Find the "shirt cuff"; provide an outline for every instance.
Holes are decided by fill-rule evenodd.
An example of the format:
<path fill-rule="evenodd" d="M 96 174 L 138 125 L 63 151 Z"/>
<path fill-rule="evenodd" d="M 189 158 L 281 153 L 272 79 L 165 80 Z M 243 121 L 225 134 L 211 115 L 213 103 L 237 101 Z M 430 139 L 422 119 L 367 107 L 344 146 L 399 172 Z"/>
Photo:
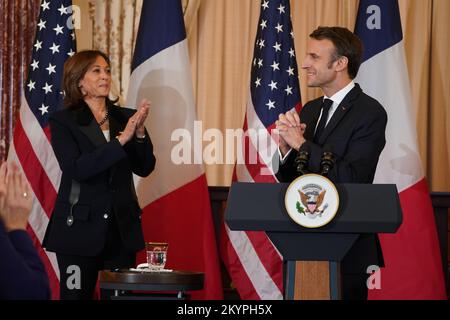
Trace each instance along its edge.
<path fill-rule="evenodd" d="M 279 148 L 278 149 L 279 156 L 280 160 L 280 163 L 283 164 L 285 163 L 287 158 L 291 152 L 292 150 L 292 148 L 283 156 Z"/>

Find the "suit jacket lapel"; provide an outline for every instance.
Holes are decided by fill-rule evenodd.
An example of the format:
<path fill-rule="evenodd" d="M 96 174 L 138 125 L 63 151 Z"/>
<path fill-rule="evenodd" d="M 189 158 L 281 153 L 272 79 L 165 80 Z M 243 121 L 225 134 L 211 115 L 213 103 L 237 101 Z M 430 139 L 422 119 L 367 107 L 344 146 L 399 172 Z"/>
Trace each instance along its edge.
<path fill-rule="evenodd" d="M 307 126 L 305 132 L 304 137 L 305 135 L 305 139 L 310 140 L 312 141 L 314 137 L 315 128 L 317 124 L 321 109 L 322 104 L 322 100 L 317 100 L 317 104 L 311 105 L 311 114 L 310 119 L 301 119 L 301 122 L 305 123 L 312 124 Z"/>
<path fill-rule="evenodd" d="M 319 140 L 319 144 L 323 144 L 348 111 L 352 108 L 353 102 L 358 96 L 362 91 L 357 83 L 355 86 L 345 97 L 337 108 L 326 127 L 324 131 Z"/>
<path fill-rule="evenodd" d="M 126 122 L 124 123 L 126 120 L 117 108 L 117 107 L 111 104 L 112 105 L 108 105 L 109 118 L 110 140 L 115 139 L 115 138 L 124 128 L 126 124 Z M 115 166 L 111 167 L 109 178 L 109 183 L 111 184 L 113 180 L 113 178 L 117 170 L 118 165 L 113 165 Z"/>
<path fill-rule="evenodd" d="M 122 125 L 117 118 L 117 115 L 115 111 L 114 111 L 112 106 L 108 106 L 108 111 L 110 115 L 109 120 L 110 138 L 113 139 L 117 136 L 118 136 L 121 131 L 123 130 Z"/>
<path fill-rule="evenodd" d="M 84 133 L 95 146 L 99 146 L 106 143 L 106 140 L 91 111 L 88 106 L 84 103 L 80 108 L 74 111 L 75 117 L 80 130 Z"/>

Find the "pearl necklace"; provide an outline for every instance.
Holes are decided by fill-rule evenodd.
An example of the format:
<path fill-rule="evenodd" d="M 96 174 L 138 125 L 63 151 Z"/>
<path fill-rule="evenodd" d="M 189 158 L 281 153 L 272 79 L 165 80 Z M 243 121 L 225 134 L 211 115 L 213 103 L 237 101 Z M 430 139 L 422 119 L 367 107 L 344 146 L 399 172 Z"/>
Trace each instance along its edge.
<path fill-rule="evenodd" d="M 109 117 L 109 113 L 108 110 L 107 110 L 104 118 L 99 122 L 98 123 L 99 126 L 101 126 L 107 121 Z"/>

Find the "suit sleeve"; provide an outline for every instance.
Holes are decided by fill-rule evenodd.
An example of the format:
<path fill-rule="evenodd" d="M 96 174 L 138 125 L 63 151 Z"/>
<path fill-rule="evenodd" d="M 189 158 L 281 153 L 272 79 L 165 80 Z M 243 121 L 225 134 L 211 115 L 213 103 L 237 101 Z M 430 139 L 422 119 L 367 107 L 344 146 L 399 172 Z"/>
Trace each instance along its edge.
<path fill-rule="evenodd" d="M 3 224 L 0 221 L 0 252 L 1 256 L 0 261 L 0 299 L 50 299 L 50 292 L 48 278 L 44 267 L 29 236 L 26 231 L 20 230 L 12 231 L 7 234 Z"/>
<path fill-rule="evenodd" d="M 295 164 L 295 159 L 298 153 L 296 150 L 292 150 L 283 162 L 282 163 L 279 159 L 278 151 L 276 154 L 277 158 L 278 156 L 278 161 L 279 165 L 278 170 L 275 170 L 277 179 L 281 182 L 290 182 L 294 180 L 298 175 Z"/>
<path fill-rule="evenodd" d="M 133 173 L 139 176 L 144 177 L 148 176 L 154 169 L 156 163 L 156 159 L 153 152 L 153 145 L 148 133 L 145 129 L 145 137 L 142 142 L 140 139 L 132 138 L 124 147 L 130 161 L 132 168 Z"/>
<path fill-rule="evenodd" d="M 60 167 L 62 171 L 71 173 L 72 177 L 76 180 L 81 182 L 91 178 L 98 174 L 107 170 L 120 160 L 126 157 L 127 155 L 117 139 L 111 139 L 111 141 L 95 148 L 92 152 L 81 152 L 76 140 L 66 123 L 60 119 L 50 117 L 49 121 L 51 133 L 51 143 Z"/>

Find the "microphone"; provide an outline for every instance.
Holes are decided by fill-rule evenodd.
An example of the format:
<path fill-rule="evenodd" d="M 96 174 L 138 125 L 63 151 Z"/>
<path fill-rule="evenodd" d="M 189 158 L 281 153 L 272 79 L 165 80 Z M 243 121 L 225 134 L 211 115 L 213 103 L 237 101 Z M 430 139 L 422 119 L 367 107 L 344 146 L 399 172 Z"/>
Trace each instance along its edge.
<path fill-rule="evenodd" d="M 333 153 L 331 151 L 331 147 L 329 146 L 325 146 L 324 148 L 324 152 L 323 152 L 320 165 L 321 169 L 321 175 L 326 176 L 327 176 L 329 172 L 333 167 L 335 163 L 335 157 Z"/>
<path fill-rule="evenodd" d="M 306 146 L 302 149 L 304 150 L 299 151 L 295 159 L 296 166 L 296 170 L 299 176 L 309 173 L 307 169 L 310 155 L 309 148 L 310 147 Z"/>

